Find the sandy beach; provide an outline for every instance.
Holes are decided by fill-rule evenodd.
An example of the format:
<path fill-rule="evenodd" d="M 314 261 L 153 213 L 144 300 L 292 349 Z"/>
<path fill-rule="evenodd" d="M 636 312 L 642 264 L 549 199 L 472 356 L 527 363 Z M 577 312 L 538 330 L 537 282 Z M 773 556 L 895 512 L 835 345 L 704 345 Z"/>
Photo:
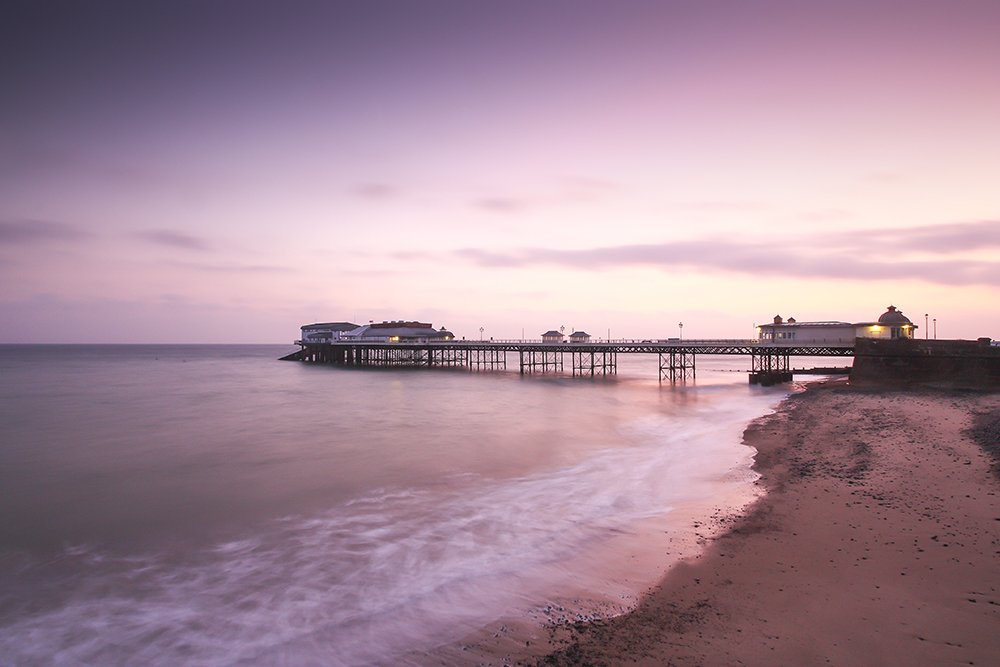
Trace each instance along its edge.
<path fill-rule="evenodd" d="M 996 458 L 987 451 L 1000 432 L 1000 394 L 857 390 L 840 381 L 813 384 L 806 392 L 790 397 L 775 414 L 756 421 L 746 432 L 744 441 L 758 449 L 755 466 L 768 493 L 738 517 L 718 517 L 724 528 L 698 557 L 676 566 L 630 613 L 608 620 L 553 628 L 552 639 L 560 648 L 551 654 L 522 662 L 545 665 L 995 665 L 1000 646 L 1000 480 Z"/>

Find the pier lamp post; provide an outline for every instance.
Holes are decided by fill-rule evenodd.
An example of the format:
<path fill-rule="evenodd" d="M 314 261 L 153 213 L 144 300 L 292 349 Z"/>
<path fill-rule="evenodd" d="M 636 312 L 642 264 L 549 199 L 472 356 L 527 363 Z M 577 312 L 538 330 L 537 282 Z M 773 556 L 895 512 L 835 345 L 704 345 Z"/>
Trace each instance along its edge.
<path fill-rule="evenodd" d="M 925 313 L 925 340 L 928 339 L 929 335 L 928 318 L 928 314 Z"/>
<path fill-rule="evenodd" d="M 936 330 L 936 318 L 933 319 L 934 336 L 933 336 L 935 340 L 937 339 Z"/>
<path fill-rule="evenodd" d="M 679 340 L 682 340 L 683 336 L 682 337 L 683 326 L 683 322 L 679 322 L 678 326 L 679 328 Z"/>
<path fill-rule="evenodd" d="M 480 334 L 480 341 L 484 340 L 483 339 L 484 328 L 482 327 L 479 328 Z"/>

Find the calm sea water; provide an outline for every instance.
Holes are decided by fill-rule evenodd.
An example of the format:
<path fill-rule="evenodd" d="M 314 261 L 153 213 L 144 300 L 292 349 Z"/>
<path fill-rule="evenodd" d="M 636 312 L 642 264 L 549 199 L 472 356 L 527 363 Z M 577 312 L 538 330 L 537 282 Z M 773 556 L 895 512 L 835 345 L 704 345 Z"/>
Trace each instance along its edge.
<path fill-rule="evenodd" d="M 412 656 L 518 610 L 546 604 L 553 580 L 564 575 L 588 586 L 572 566 L 639 524 L 667 516 L 679 504 L 718 497 L 753 479 L 750 450 L 739 443 L 745 424 L 775 407 L 788 390 L 749 387 L 742 359 L 699 360 L 698 381 L 679 388 L 657 383 L 656 357 L 619 358 L 619 375 L 609 381 L 462 371 L 356 370 L 277 361 L 287 346 L 0 346 L 0 665 L 389 665 L 405 651 Z"/>

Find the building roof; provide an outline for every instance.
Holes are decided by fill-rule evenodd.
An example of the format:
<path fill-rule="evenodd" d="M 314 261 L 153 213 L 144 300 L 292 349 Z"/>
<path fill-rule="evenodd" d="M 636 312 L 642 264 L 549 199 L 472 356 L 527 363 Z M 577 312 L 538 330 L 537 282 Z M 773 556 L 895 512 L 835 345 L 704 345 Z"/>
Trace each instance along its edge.
<path fill-rule="evenodd" d="M 443 328 L 436 330 L 429 324 L 406 322 L 397 322 L 391 323 L 385 322 L 378 324 L 369 324 L 358 327 L 347 334 L 347 338 L 376 338 L 380 339 L 393 338 L 404 340 L 421 339 L 449 339 L 455 337 L 452 333 Z"/>
<path fill-rule="evenodd" d="M 576 337 L 578 338 L 583 337 L 590 337 L 590 334 L 587 333 L 583 331 L 574 331 L 570 336 L 571 338 Z"/>
<path fill-rule="evenodd" d="M 851 323 L 839 321 L 796 322 L 794 318 L 783 319 L 779 316 L 775 316 L 774 323 L 758 325 L 760 329 L 827 327 L 861 327 L 884 326 L 909 326 L 913 328 L 918 328 L 905 315 L 894 306 L 890 305 L 885 313 L 880 316 L 877 322 L 859 322 Z"/>
<path fill-rule="evenodd" d="M 897 310 L 895 306 L 891 305 L 887 309 L 887 311 L 879 317 L 878 322 L 881 325 L 913 324 L 902 312 Z"/>
<path fill-rule="evenodd" d="M 548 337 L 555 336 L 562 337 L 563 335 L 560 331 L 551 330 L 547 332 L 542 334 L 542 337 Z"/>
<path fill-rule="evenodd" d="M 315 323 L 301 326 L 301 330 L 306 331 L 348 331 L 356 329 L 360 326 L 349 322 L 333 322 L 331 323 Z"/>
<path fill-rule="evenodd" d="M 429 323 L 423 323 L 415 321 L 384 321 L 380 323 L 370 323 L 370 329 L 385 329 L 405 327 L 406 328 L 431 329 L 432 325 Z"/>
<path fill-rule="evenodd" d="M 839 321 L 798 322 L 791 318 L 789 321 L 780 323 L 759 325 L 762 327 L 770 328 L 777 327 L 792 327 L 796 328 L 811 327 L 852 326 L 856 326 L 850 323 Z"/>

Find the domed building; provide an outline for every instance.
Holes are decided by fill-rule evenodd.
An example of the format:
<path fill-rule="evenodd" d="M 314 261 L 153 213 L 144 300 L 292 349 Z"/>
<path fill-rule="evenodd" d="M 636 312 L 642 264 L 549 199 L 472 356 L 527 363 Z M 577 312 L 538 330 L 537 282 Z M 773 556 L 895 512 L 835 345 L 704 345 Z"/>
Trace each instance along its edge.
<path fill-rule="evenodd" d="M 857 337 L 866 338 L 887 338 L 891 339 L 902 338 L 913 338 L 916 327 L 901 311 L 891 304 L 884 313 L 880 316 L 876 322 L 859 323 L 855 325 Z"/>

